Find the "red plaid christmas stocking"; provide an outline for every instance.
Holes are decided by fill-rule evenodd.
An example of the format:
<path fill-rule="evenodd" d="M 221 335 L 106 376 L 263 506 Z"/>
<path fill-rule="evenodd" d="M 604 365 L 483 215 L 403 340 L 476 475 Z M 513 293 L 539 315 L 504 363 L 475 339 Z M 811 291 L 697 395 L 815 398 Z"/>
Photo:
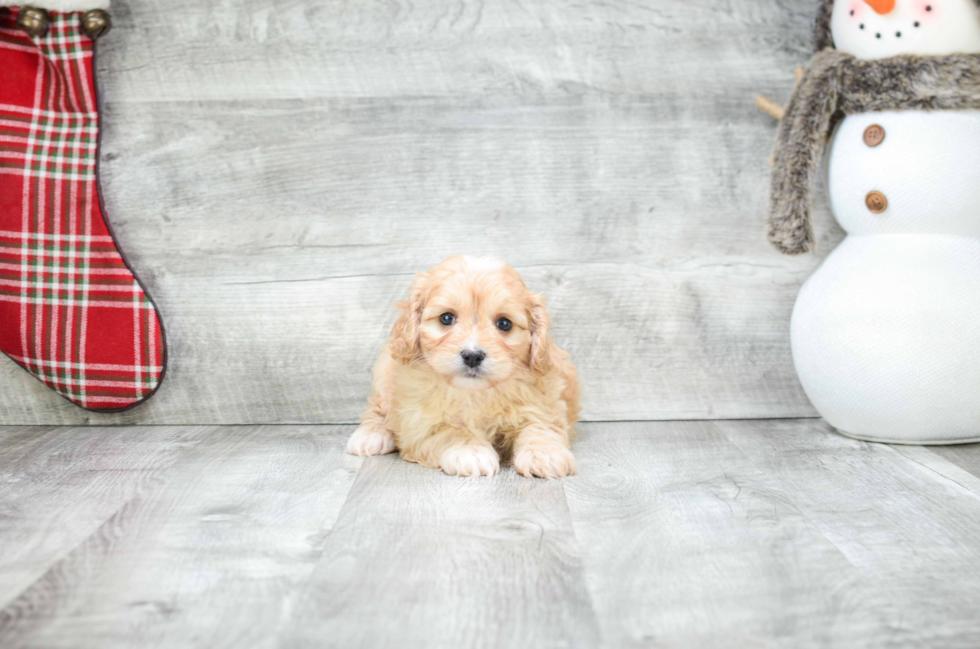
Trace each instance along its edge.
<path fill-rule="evenodd" d="M 154 306 L 119 251 L 104 214 L 98 178 L 99 110 L 93 63 L 95 40 L 108 29 L 107 0 L 38 0 L 44 8 L 0 6 L 0 350 L 55 391 L 82 408 L 99 411 L 123 410 L 138 404 L 154 393 L 163 377 L 166 354 L 160 320 Z"/>

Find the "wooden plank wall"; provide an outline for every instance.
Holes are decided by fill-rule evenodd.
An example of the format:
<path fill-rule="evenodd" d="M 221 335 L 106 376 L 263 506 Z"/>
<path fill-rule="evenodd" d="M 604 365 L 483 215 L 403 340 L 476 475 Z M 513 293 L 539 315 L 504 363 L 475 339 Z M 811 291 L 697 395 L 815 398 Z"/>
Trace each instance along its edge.
<path fill-rule="evenodd" d="M 752 105 L 757 91 L 784 100 L 793 85 L 793 69 L 808 59 L 815 2 L 756 0 L 492 0 L 354 0 L 339 3 L 314 0 L 113 0 L 115 29 L 100 45 L 98 65 L 105 102 L 103 165 L 106 200 L 118 237 L 164 312 L 172 359 L 167 383 L 149 404 L 120 416 L 91 415 L 63 401 L 5 358 L 0 359 L 0 424 L 160 423 L 164 424 L 338 423 L 356 421 L 369 388 L 369 370 L 412 275 L 457 252 L 503 256 L 550 299 L 557 337 L 581 366 L 587 420 L 678 419 L 814 416 L 795 377 L 788 342 L 788 319 L 799 286 L 842 235 L 821 201 L 818 222 L 822 253 L 802 258 L 782 258 L 763 241 L 769 155 L 776 124 Z"/>

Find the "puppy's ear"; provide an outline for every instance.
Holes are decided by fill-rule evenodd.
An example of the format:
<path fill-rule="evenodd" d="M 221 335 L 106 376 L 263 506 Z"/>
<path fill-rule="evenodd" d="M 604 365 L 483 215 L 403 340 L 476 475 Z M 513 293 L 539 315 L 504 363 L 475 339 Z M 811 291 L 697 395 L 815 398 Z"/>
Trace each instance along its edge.
<path fill-rule="evenodd" d="M 549 331 L 549 317 L 546 307 L 545 299 L 541 295 L 531 294 L 529 300 L 529 313 L 531 340 L 529 363 L 530 368 L 536 373 L 543 376 L 551 370 L 552 363 L 551 358 L 551 341 Z"/>
<path fill-rule="evenodd" d="M 397 304 L 401 310 L 401 314 L 392 327 L 389 343 L 389 349 L 393 359 L 403 364 L 409 364 L 418 358 L 421 352 L 420 339 L 420 330 L 423 310 L 425 305 L 425 286 L 427 278 L 426 274 L 418 274 L 410 287 L 409 298 Z"/>

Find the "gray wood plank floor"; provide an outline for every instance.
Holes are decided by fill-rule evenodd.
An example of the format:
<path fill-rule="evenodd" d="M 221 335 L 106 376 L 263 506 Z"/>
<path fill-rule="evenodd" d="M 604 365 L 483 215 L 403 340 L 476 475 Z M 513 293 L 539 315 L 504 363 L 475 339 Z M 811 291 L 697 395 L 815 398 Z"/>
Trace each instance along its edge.
<path fill-rule="evenodd" d="M 147 406 L 118 416 L 93 416 L 66 403 L 5 358 L 0 358 L 0 424 L 242 424 L 355 422 L 369 389 L 370 369 L 412 275 L 455 253 L 488 253 L 506 258 L 550 301 L 557 339 L 573 354 L 585 383 L 584 416 L 591 420 L 698 419 L 814 416 L 793 369 L 788 340 L 790 310 L 800 285 L 841 236 L 820 202 L 821 255 L 789 258 L 774 252 L 763 237 L 774 121 L 753 106 L 756 92 L 784 99 L 793 85 L 793 69 L 807 60 L 815 2 L 756 0 L 497 0 L 355 0 L 113 0 L 114 29 L 99 45 L 98 70 L 105 101 L 102 164 L 107 206 L 120 241 L 163 311 L 171 350 L 171 368 L 162 390 Z"/>
<path fill-rule="evenodd" d="M 509 469 L 492 479 L 451 478 L 390 456 L 363 460 L 342 452 L 350 426 L 71 428 L 0 428 L 0 647 L 446 647 L 841 646 L 977 647 L 980 641 L 980 445 L 946 448 L 892 447 L 841 438 L 818 420 L 601 423 L 583 425 L 575 447 L 581 474 L 563 481 L 525 480 Z"/>

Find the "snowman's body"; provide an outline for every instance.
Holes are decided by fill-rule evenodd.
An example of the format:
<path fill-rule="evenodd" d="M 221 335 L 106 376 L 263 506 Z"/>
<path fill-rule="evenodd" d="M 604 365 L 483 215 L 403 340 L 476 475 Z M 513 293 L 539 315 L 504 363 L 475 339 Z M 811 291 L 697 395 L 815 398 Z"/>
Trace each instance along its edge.
<path fill-rule="evenodd" d="M 802 288 L 794 311 L 791 330 L 794 361 L 804 389 L 819 412 L 839 431 L 855 437 L 886 441 L 925 443 L 980 441 L 980 161 L 980 112 L 937 112 L 903 111 L 869 113 L 845 117 L 834 137 L 829 154 L 829 188 L 833 214 L 849 235 Z M 836 12 L 852 11 L 856 3 L 837 1 L 833 19 L 838 50 L 848 34 L 837 35 L 849 25 Z M 975 15 L 977 48 L 980 52 L 980 20 L 972 6 L 966 5 Z M 872 191 L 888 201 L 882 212 L 881 203 L 867 202 Z M 856 18 L 871 23 L 875 15 Z"/>

